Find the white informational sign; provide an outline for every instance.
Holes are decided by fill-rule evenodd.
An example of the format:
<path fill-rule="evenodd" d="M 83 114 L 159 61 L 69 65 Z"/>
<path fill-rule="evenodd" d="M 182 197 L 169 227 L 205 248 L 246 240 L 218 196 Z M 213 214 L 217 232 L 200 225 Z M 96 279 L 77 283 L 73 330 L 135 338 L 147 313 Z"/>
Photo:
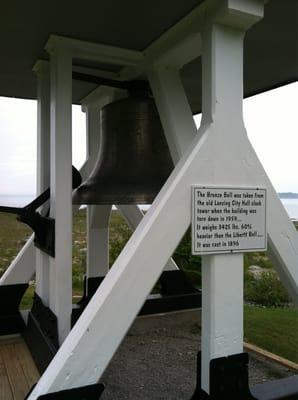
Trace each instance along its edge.
<path fill-rule="evenodd" d="M 258 188 L 239 188 L 217 187 L 208 187 L 192 186 L 192 254 L 197 255 L 238 252 L 261 251 L 266 250 L 267 246 L 266 217 L 266 189 Z"/>

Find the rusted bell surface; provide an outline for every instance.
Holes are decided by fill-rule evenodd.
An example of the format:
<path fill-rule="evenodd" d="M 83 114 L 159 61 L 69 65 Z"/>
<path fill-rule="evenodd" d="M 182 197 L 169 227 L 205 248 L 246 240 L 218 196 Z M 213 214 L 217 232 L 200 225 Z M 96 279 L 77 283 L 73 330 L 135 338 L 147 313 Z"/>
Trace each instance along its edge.
<path fill-rule="evenodd" d="M 101 111 L 100 116 L 101 129 L 100 150 L 95 168 L 88 179 L 74 192 L 73 199 L 75 204 L 151 204 L 174 167 L 156 108 L 153 99 L 146 97 L 131 97 L 106 105 Z"/>

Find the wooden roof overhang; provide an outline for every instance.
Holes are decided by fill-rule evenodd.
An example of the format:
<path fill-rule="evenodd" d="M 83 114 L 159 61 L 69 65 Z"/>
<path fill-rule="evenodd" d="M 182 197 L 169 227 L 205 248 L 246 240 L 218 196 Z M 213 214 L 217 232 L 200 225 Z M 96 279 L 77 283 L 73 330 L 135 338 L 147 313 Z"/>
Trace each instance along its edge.
<path fill-rule="evenodd" d="M 146 0 L 141 1 L 133 0 L 124 1 L 116 0 L 103 1 L 89 0 L 83 2 L 75 2 L 52 0 L 47 2 L 34 0 L 27 2 L 20 2 L 16 0 L 2 3 L 0 18 L 0 45 L 1 51 L 0 74 L 0 95 L 5 96 L 32 99 L 36 98 L 36 78 L 32 68 L 37 59 L 48 59 L 48 54 L 44 48 L 51 34 L 146 53 L 151 49 L 153 53 L 160 45 L 161 51 L 164 39 L 168 37 L 174 42 L 179 36 L 179 30 L 190 30 L 195 16 L 204 6 L 205 0 L 165 0 L 154 2 Z M 253 26 L 246 34 L 244 48 L 244 92 L 247 97 L 298 80 L 298 0 L 271 0 L 265 4 L 265 18 Z M 201 111 L 201 58 L 199 52 L 188 59 L 181 69 L 182 78 L 193 113 Z M 80 59 L 74 59 L 74 65 L 86 67 L 88 71 L 103 70 L 112 77 L 118 76 L 121 66 L 112 63 L 90 62 Z M 75 81 L 73 87 L 73 102 L 77 102 L 95 88 L 94 84 Z M 193 42 L 189 42 L 189 52 L 195 43 L 195 36 Z"/>

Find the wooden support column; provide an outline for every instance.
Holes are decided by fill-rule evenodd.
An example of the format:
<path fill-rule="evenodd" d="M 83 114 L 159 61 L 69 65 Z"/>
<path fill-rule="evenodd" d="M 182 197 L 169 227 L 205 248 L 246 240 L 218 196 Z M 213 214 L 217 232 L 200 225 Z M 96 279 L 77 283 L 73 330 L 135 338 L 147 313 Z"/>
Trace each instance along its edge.
<path fill-rule="evenodd" d="M 51 56 L 51 207 L 50 216 L 55 219 L 55 258 L 50 258 L 50 293 L 49 304 L 51 309 L 57 317 L 58 321 L 58 328 L 59 342 L 61 344 L 69 332 L 72 307 L 72 142 L 71 135 L 72 79 L 72 58 L 69 50 L 56 42 L 55 45 L 47 49 Z"/>
<path fill-rule="evenodd" d="M 86 276 L 87 278 L 98 277 L 103 277 L 107 274 L 109 267 L 109 222 L 112 205 L 106 205 L 102 206 L 98 205 L 87 206 L 87 263 Z M 98 155 L 100 144 L 100 117 L 98 105 L 96 103 L 84 106 L 83 109 L 86 113 L 87 133 L 87 158 L 93 169 Z"/>
<path fill-rule="evenodd" d="M 37 75 L 37 83 L 38 87 L 37 92 L 37 99 L 38 103 L 37 107 L 37 194 L 40 194 L 50 186 L 50 70 L 49 63 L 44 61 L 39 61 L 34 65 L 34 70 Z M 49 306 L 49 256 L 44 252 L 37 248 L 36 249 L 36 292 L 42 300 L 45 305 Z M 44 215 L 47 211 L 49 206 L 47 202 L 39 211 Z"/>
<path fill-rule="evenodd" d="M 202 257 L 202 339 L 201 344 L 202 360 L 201 369 L 202 389 L 209 393 L 209 381 L 210 361 L 213 359 L 243 352 L 243 255 L 238 253 L 233 255 L 211 255 Z M 215 22 L 206 27 L 202 34 L 203 44 L 202 65 L 203 69 L 202 73 L 203 89 L 202 98 L 203 102 L 202 125 L 215 123 L 226 127 L 229 123 L 234 129 L 234 134 L 237 134 L 237 126 L 239 126 L 239 133 L 243 125 L 242 116 L 243 82 L 243 43 L 244 31 L 221 25 Z M 232 138 L 225 137 L 230 133 L 224 128 L 222 141 L 228 140 L 232 146 Z M 227 175 L 225 184 L 229 185 L 229 173 Z M 218 156 L 214 153 L 214 157 Z"/>
<path fill-rule="evenodd" d="M 91 206 L 87 206 L 87 267 L 86 274 L 87 278 L 96 277 L 102 277 L 107 274 L 109 267 L 109 221 L 111 210 L 111 205 L 103 206 L 93 205 Z M 88 160 L 90 161 L 90 165 L 94 166 L 98 155 L 100 143 L 100 120 L 99 107 L 95 104 L 85 106 L 87 129 L 87 144 Z"/>
<path fill-rule="evenodd" d="M 97 277 L 104 277 L 108 273 L 109 267 L 109 221 L 112 207 L 109 205 L 100 206 L 96 205 L 97 206 L 88 206 L 87 213 L 87 266 L 86 275 L 88 278 Z"/>

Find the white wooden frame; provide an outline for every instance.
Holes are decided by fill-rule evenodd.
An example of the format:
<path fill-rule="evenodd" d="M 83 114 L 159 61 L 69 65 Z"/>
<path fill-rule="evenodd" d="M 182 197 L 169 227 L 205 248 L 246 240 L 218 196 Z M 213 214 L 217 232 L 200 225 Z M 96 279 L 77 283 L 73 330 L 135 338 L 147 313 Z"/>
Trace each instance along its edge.
<path fill-rule="evenodd" d="M 203 44 L 203 118 L 200 130 L 186 150 L 173 172 L 109 273 L 32 393 L 29 400 L 36 399 L 40 394 L 96 382 L 102 374 L 158 277 L 164 265 L 190 223 L 190 205 L 191 187 L 192 183 L 246 186 L 265 186 L 269 192 L 268 201 L 269 215 L 278 215 L 280 225 L 274 221 L 268 224 L 269 237 L 283 260 L 289 262 L 287 267 L 282 264 L 282 276 L 293 297 L 297 296 L 297 283 L 296 252 L 298 248 L 297 234 L 290 222 L 249 141 L 242 120 L 242 48 L 244 31 L 263 16 L 262 1 L 239 0 L 222 2 L 216 10 L 214 1 L 210 0 L 206 23 L 196 28 L 202 30 Z M 230 255 L 203 256 L 203 335 L 202 386 L 209 393 L 209 362 L 212 358 L 241 352 L 243 339 L 242 312 L 243 293 L 242 288 L 242 254 Z M 183 96 L 165 99 L 156 67 L 146 65 L 147 71 L 153 70 L 149 75 L 161 114 L 165 128 L 175 126 L 173 122 L 176 101 L 182 101 L 181 118 L 186 124 L 181 126 L 191 137 L 189 112 Z M 175 138 L 168 132 L 170 148 L 178 159 L 181 133 Z M 285 228 L 287 240 L 291 239 L 291 249 L 278 232 Z M 164 107 L 166 103 L 170 107 L 167 115 Z M 172 88 L 165 85 L 165 94 Z M 231 290 L 231 275 L 235 283 Z M 169 223 L 172 227 L 164 234 Z"/>
<path fill-rule="evenodd" d="M 71 56 L 84 45 L 86 50 L 82 56 L 92 59 L 95 53 L 98 60 L 123 65 L 118 79 L 137 77 L 146 72 L 149 76 L 173 157 L 180 160 L 173 172 L 82 315 L 29 397 L 32 400 L 45 393 L 97 382 L 105 369 L 162 270 L 190 223 L 190 200 L 192 183 L 203 184 L 266 187 L 268 195 L 268 245 L 278 273 L 293 299 L 298 303 L 298 271 L 297 266 L 298 236 L 253 149 L 247 137 L 242 118 L 242 56 L 244 32 L 263 16 L 263 0 L 227 0 L 220 2 L 209 0 L 202 5 L 154 43 L 147 52 L 123 52 L 119 49 L 87 45 L 79 41 L 56 37 L 50 40 L 48 48 L 52 51 L 52 66 L 54 75 L 64 79 L 60 82 L 53 80 L 55 92 L 54 100 L 57 112 L 52 125 L 52 171 L 53 181 L 52 216 L 62 215 L 56 227 L 56 240 L 62 238 L 64 242 L 64 252 L 57 244 L 55 260 L 51 260 L 51 282 L 58 284 L 50 295 L 50 306 L 58 316 L 60 322 L 65 315 L 67 321 L 59 327 L 59 336 L 62 343 L 68 329 L 69 303 L 68 299 L 70 258 L 71 214 L 63 215 L 61 210 L 70 205 L 71 188 L 62 188 L 62 184 L 71 179 L 71 169 L 69 116 L 71 65 Z M 209 392 L 209 361 L 213 358 L 241 352 L 243 339 L 242 312 L 242 254 L 203 256 L 203 321 L 202 344 L 202 383 L 204 391 Z M 178 70 L 183 62 L 192 59 L 194 44 L 198 42 L 198 53 L 203 52 L 203 117 L 200 130 L 189 143 L 194 134 L 192 118 L 179 78 Z M 61 177 L 57 173 L 66 162 L 67 166 Z M 62 161 L 61 148 L 67 153 Z M 174 122 L 177 116 L 179 124 L 179 131 Z M 174 89 L 176 94 L 172 97 L 168 94 Z M 182 55 L 183 49 L 188 49 L 186 56 Z M 231 275 L 235 283 L 231 289 Z M 62 262 L 62 273 L 57 266 Z M 185 133 L 190 139 L 183 139 Z M 199 32 L 202 40 L 197 40 Z"/>

